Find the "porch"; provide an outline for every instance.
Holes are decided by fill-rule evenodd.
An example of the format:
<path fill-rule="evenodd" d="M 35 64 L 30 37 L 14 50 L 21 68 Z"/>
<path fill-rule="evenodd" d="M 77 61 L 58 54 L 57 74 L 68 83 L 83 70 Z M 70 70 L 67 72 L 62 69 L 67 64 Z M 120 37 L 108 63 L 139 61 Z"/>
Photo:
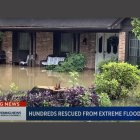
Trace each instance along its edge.
<path fill-rule="evenodd" d="M 113 56 L 118 57 L 119 60 L 124 61 L 125 59 L 125 39 L 124 39 L 126 35 L 125 32 L 113 32 L 109 33 L 105 32 L 73 32 L 69 31 L 65 32 L 64 31 L 58 32 L 18 32 L 20 31 L 13 32 L 9 31 L 11 32 L 5 32 L 3 43 L 1 48 L 6 52 L 6 63 L 9 64 L 19 64 L 20 61 L 26 61 L 27 55 L 33 55 L 34 57 L 33 61 L 29 61 L 29 66 L 40 66 L 40 61 L 45 60 L 46 60 L 47 56 L 51 54 L 51 55 L 56 56 L 61 56 L 65 57 L 67 53 L 82 53 L 86 58 L 86 68 L 91 69 L 95 69 L 98 63 L 103 60 L 111 58 Z M 114 47 L 109 44 L 109 41 L 110 37 L 116 37 L 114 36 L 118 37 L 119 41 L 118 40 L 117 46 Z"/>
<path fill-rule="evenodd" d="M 54 20 L 47 19 L 39 20 L 19 19 L 21 20 L 0 20 L 0 28 L 4 33 L 4 38 L 3 43 L 1 48 L 6 52 L 6 64 L 17 64 L 21 61 L 26 61 L 27 55 L 30 55 L 29 66 L 40 66 L 40 61 L 46 59 L 48 55 L 59 56 L 66 56 L 66 53 L 82 53 L 86 58 L 86 68 L 91 69 L 95 69 L 98 63 L 102 60 L 108 59 L 115 55 L 120 61 L 125 61 L 126 36 L 126 32 L 120 30 L 120 25 L 123 19 L 119 18 L 112 18 L 100 19 L 95 19 L 69 19 L 64 20 L 60 19 Z M 119 38 L 117 46 L 113 47 L 109 42 L 110 37 L 114 36 Z M 34 57 L 31 61 L 31 54 Z"/>

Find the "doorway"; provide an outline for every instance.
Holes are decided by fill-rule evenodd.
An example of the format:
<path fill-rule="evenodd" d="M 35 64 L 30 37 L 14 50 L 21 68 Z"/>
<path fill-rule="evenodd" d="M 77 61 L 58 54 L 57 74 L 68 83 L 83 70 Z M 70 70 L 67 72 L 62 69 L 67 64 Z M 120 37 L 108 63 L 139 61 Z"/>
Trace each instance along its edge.
<path fill-rule="evenodd" d="M 97 71 L 97 67 L 101 61 L 106 60 L 108 60 L 112 58 L 117 58 L 118 56 L 118 33 L 97 33 L 96 38 L 96 48 L 95 63 L 95 71 Z"/>
<path fill-rule="evenodd" d="M 13 35 L 13 49 L 12 62 L 16 64 L 19 64 L 20 61 L 25 61 L 27 60 L 27 56 L 29 55 L 33 55 L 37 53 L 34 52 L 36 51 L 35 38 L 34 33 L 26 32 L 14 32 Z"/>

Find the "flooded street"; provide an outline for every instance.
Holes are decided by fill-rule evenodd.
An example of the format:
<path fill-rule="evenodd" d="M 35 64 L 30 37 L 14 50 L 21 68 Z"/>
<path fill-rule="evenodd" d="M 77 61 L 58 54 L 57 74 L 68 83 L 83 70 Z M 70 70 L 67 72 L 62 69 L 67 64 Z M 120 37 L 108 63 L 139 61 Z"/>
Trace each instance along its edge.
<path fill-rule="evenodd" d="M 68 73 L 60 73 L 46 70 L 42 68 L 38 67 L 23 67 L 8 65 L 0 65 L 0 89 L 6 91 L 4 90 L 9 90 L 10 87 L 8 86 L 12 83 L 15 83 L 19 88 L 19 90 L 30 90 L 34 87 L 39 85 L 42 86 L 54 86 L 60 82 L 62 87 L 66 87 L 70 86 L 69 79 L 70 81 L 70 77 Z M 89 87 L 93 84 L 94 76 L 94 72 L 90 70 L 86 70 L 88 71 L 81 72 L 80 75 L 79 80 L 79 84 L 84 86 Z"/>

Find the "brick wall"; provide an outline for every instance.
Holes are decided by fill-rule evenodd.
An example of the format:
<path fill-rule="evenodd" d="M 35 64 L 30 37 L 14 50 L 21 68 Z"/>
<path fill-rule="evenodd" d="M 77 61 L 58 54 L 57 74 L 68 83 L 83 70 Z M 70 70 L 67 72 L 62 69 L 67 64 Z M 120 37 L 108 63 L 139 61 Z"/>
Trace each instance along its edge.
<path fill-rule="evenodd" d="M 86 58 L 86 67 L 91 69 L 95 69 L 95 57 L 96 39 L 96 33 L 83 33 L 81 34 L 80 35 L 80 53 L 84 54 Z M 47 59 L 46 58 L 49 54 L 53 54 L 53 33 L 51 32 L 37 32 L 36 35 L 36 49 L 37 57 L 36 64 L 39 65 L 41 60 Z M 2 48 L 6 53 L 6 63 L 11 63 L 12 61 L 12 32 L 5 32 L 4 39 L 3 41 Z M 87 40 L 87 45 L 83 44 L 83 40 L 86 36 Z"/>
<path fill-rule="evenodd" d="M 125 53 L 126 39 L 126 33 L 124 32 L 120 32 L 119 35 L 119 42 L 118 55 L 118 60 L 124 62 L 125 60 Z"/>
<path fill-rule="evenodd" d="M 6 63 L 11 64 L 12 62 L 12 32 L 5 32 L 4 35 L 2 46 L 2 51 L 3 49 L 6 53 Z"/>
<path fill-rule="evenodd" d="M 80 35 L 80 53 L 82 53 L 86 58 L 86 67 L 90 69 L 95 69 L 95 57 L 96 43 L 96 33 L 83 33 L 81 34 Z M 87 38 L 87 42 L 86 46 L 84 43 L 83 45 L 83 39 L 86 38 Z"/>
<path fill-rule="evenodd" d="M 53 53 L 53 33 L 51 32 L 37 32 L 36 35 L 36 49 L 37 57 L 36 64 L 39 65 L 41 60 L 47 59 L 46 58 L 48 55 Z"/>

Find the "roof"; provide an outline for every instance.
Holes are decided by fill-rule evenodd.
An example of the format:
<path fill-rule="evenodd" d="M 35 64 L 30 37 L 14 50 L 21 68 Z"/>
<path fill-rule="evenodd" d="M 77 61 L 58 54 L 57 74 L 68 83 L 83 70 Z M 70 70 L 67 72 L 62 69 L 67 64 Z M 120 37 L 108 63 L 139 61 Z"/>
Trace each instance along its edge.
<path fill-rule="evenodd" d="M 43 30 L 51 29 L 82 29 L 95 29 L 93 30 L 100 29 L 107 29 L 105 30 L 114 29 L 120 29 L 119 23 L 122 21 L 122 18 L 95 18 L 91 19 L 0 19 L 0 29 L 12 29 L 45 29 Z"/>

